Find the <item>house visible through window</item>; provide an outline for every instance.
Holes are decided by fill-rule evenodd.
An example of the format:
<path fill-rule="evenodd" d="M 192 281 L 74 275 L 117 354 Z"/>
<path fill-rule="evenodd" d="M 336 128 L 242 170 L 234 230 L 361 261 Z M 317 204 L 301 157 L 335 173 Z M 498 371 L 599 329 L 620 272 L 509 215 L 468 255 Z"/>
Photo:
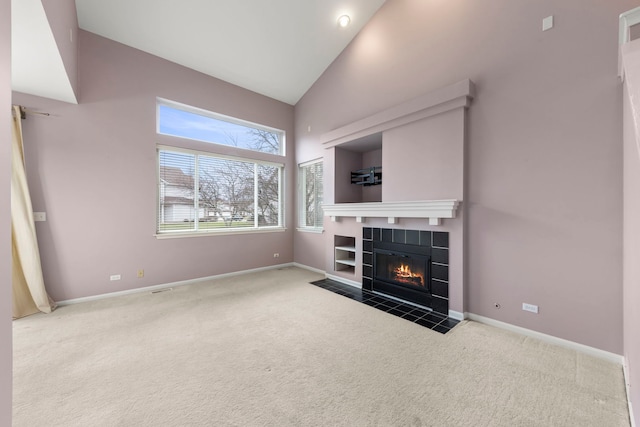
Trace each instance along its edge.
<path fill-rule="evenodd" d="M 299 211 L 299 224 L 300 228 L 317 229 L 322 229 L 323 225 L 323 212 L 322 208 L 323 198 L 323 164 L 321 160 L 306 163 L 299 165 L 299 198 L 300 202 Z"/>
<path fill-rule="evenodd" d="M 250 150 L 240 157 L 167 146 L 158 146 L 158 209 L 156 230 L 158 234 L 201 233 L 283 228 L 283 187 L 284 157 L 279 154 L 283 147 L 284 132 L 265 128 L 257 125 L 230 123 L 228 127 L 222 128 L 193 119 L 189 112 L 185 115 L 171 113 L 179 110 L 170 108 L 163 113 L 165 105 L 162 101 L 159 105 L 158 130 L 174 129 L 176 137 L 199 140 L 205 127 L 210 134 L 223 139 L 228 136 L 229 144 Z M 252 150 L 272 154 L 265 157 L 273 157 L 273 162 L 263 160 L 266 154 L 252 154 Z"/>

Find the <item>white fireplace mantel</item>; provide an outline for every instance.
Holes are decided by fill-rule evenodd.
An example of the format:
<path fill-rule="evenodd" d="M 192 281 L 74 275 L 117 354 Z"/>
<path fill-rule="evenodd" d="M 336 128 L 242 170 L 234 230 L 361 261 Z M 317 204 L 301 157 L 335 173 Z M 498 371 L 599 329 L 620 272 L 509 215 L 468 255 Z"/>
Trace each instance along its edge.
<path fill-rule="evenodd" d="M 379 202 L 357 203 L 343 203 L 339 204 L 323 205 L 324 215 L 330 217 L 333 222 L 337 221 L 342 217 L 355 217 L 357 222 L 362 223 L 366 221 L 366 218 L 377 218 L 384 217 L 388 218 L 388 223 L 395 224 L 398 218 L 427 218 L 430 225 L 441 225 L 442 219 L 448 219 L 455 218 L 457 209 L 460 202 L 454 198 L 447 200 L 410 201 L 404 202 Z"/>

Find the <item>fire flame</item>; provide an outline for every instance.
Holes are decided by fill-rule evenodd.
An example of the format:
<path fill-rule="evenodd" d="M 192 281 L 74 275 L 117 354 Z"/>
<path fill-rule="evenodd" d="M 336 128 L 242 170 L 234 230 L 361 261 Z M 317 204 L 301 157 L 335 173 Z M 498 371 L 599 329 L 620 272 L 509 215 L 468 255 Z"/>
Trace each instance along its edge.
<path fill-rule="evenodd" d="M 408 281 L 412 283 L 417 282 L 421 285 L 423 284 L 423 277 L 421 274 L 413 273 L 408 265 L 402 264 L 394 270 L 395 275 L 397 280 L 402 281 Z"/>

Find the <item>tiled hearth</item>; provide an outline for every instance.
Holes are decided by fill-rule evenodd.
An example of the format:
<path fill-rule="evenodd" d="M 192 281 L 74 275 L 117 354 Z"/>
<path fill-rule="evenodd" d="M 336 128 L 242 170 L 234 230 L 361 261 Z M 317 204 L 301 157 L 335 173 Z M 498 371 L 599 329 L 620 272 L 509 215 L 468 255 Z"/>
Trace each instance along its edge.
<path fill-rule="evenodd" d="M 440 314 L 405 303 L 367 290 L 363 290 L 328 279 L 323 279 L 311 283 L 322 288 L 362 303 L 379 310 L 444 334 L 460 322 L 459 321 Z"/>

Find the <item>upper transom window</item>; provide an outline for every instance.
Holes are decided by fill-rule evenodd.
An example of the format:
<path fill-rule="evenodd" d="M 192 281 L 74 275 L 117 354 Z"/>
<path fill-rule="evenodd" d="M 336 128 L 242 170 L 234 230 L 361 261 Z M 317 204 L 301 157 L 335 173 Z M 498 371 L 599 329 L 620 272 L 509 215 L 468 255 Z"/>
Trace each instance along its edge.
<path fill-rule="evenodd" d="M 158 99 L 157 132 L 162 134 L 241 148 L 261 152 L 279 155 L 284 155 L 284 131 L 274 129 L 178 103 L 170 101 Z"/>

